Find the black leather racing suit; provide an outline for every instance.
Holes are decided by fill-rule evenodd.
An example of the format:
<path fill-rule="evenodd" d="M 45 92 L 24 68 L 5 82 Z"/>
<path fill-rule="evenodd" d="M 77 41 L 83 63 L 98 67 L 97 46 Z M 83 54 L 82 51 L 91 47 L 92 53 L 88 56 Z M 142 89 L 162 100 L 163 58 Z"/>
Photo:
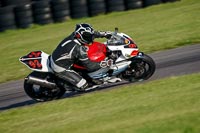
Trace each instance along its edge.
<path fill-rule="evenodd" d="M 73 33 L 68 37 L 67 37 L 62 41 L 60 43 L 57 47 L 53 52 L 51 56 L 51 67 L 57 76 L 61 78 L 75 86 L 82 89 L 83 87 L 84 89 L 87 84 L 87 81 L 81 76 L 78 73 L 71 69 L 72 65 L 75 63 L 77 63 L 83 65 L 87 70 L 91 72 L 97 70 L 101 68 L 99 64 L 99 63 L 90 61 L 87 55 L 86 47 L 85 46 L 80 44 L 76 38 L 75 40 Z M 101 37 L 105 37 L 104 34 L 100 34 L 100 32 L 96 32 L 95 37 L 97 38 Z"/>

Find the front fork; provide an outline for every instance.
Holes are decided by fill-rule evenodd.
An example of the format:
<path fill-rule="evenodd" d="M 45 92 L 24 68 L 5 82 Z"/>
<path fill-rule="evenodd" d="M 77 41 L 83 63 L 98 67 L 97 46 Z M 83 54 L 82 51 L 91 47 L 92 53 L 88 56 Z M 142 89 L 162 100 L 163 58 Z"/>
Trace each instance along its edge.
<path fill-rule="evenodd" d="M 133 58 L 143 58 L 141 57 L 145 54 L 142 52 L 140 52 L 137 54 L 138 55 L 127 60 L 123 60 L 115 63 L 111 68 L 112 71 L 113 69 L 113 74 L 111 75 L 117 75 L 123 72 L 124 71 L 125 71 L 131 67 L 130 65 L 131 65 L 133 60 L 135 59 Z"/>

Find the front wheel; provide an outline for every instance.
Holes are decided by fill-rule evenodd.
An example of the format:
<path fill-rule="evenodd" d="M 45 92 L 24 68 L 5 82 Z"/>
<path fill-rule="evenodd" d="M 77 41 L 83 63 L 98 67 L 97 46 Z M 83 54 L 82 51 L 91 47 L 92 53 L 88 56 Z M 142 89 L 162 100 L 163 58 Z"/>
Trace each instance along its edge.
<path fill-rule="evenodd" d="M 138 56 L 131 59 L 132 63 L 130 64 L 128 69 L 126 70 L 124 74 L 124 78 L 130 81 L 141 80 L 146 80 L 148 79 L 154 74 L 156 67 L 154 60 L 149 56 L 145 54 Z"/>
<path fill-rule="evenodd" d="M 49 101 L 52 100 L 57 99 L 63 96 L 65 92 L 65 89 L 63 88 L 57 88 L 57 87 L 53 89 L 51 88 L 49 88 L 43 87 L 37 84 L 31 83 L 29 83 L 26 79 L 24 82 L 24 89 L 27 95 L 36 101 L 41 102 Z M 45 79 L 51 78 L 51 74 L 50 76 L 48 73 L 33 72 L 27 76 L 32 76 L 40 78 Z"/>

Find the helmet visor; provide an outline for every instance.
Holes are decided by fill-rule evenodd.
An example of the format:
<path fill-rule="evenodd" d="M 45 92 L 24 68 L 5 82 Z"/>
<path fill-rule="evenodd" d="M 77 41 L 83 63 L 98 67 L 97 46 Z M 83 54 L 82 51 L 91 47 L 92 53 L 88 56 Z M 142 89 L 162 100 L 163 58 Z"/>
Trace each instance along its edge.
<path fill-rule="evenodd" d="M 82 33 L 82 38 L 85 42 L 90 43 L 92 43 L 94 39 L 94 34 L 93 34 L 90 32 L 85 31 L 85 32 Z"/>

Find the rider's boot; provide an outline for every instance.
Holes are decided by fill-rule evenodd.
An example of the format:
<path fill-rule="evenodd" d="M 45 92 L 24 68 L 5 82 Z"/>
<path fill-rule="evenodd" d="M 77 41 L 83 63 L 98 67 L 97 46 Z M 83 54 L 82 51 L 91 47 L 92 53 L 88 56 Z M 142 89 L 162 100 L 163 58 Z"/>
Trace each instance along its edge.
<path fill-rule="evenodd" d="M 74 71 L 70 70 L 66 70 L 58 73 L 56 73 L 56 77 L 57 76 L 67 82 L 66 83 L 66 84 L 70 84 L 69 83 L 75 87 L 72 87 L 78 91 L 84 91 L 87 87 L 88 89 L 88 84 L 86 80 L 81 76 Z"/>

